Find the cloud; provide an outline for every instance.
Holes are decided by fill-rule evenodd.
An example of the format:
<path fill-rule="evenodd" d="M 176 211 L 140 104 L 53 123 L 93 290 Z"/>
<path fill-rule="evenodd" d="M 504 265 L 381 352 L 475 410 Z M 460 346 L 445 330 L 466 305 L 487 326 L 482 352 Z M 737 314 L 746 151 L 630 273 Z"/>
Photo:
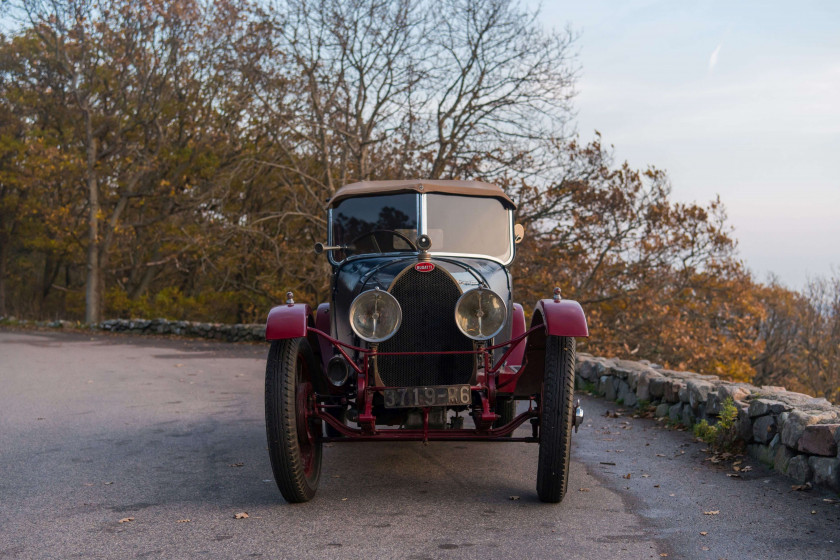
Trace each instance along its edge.
<path fill-rule="evenodd" d="M 713 72 L 718 62 L 719 53 L 722 47 L 722 42 L 717 45 L 717 46 L 712 53 L 709 59 L 708 70 L 710 73 Z"/>

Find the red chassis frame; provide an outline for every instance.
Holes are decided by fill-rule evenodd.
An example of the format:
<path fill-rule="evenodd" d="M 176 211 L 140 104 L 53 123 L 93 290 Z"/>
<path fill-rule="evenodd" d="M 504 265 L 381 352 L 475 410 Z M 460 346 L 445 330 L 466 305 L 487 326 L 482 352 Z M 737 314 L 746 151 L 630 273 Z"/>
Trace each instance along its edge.
<path fill-rule="evenodd" d="M 507 437 L 527 420 L 539 418 L 540 412 L 533 395 L 540 391 L 543 377 L 545 336 L 589 337 L 588 326 L 581 306 L 576 301 L 544 299 L 537 302 L 530 327 L 526 332 L 522 305 L 514 304 L 513 336 L 510 340 L 491 346 L 479 345 L 478 349 L 470 351 L 428 352 L 378 352 L 377 348 L 361 348 L 341 342 L 329 335 L 329 304 L 319 304 L 314 321 L 309 305 L 291 303 L 275 307 L 270 311 L 266 326 L 266 340 L 307 337 L 313 349 L 321 358 L 321 374 L 325 377 L 325 357 L 331 356 L 330 347 L 336 348 L 356 374 L 356 402 L 359 428 L 351 428 L 326 411 L 338 405 L 319 404 L 311 384 L 307 384 L 308 393 L 304 397 L 306 404 L 306 420 L 313 416 L 329 425 L 343 437 L 323 437 L 323 442 L 378 441 L 481 441 L 539 442 L 537 423 L 533 422 L 532 437 Z M 372 414 L 374 393 L 389 387 L 373 385 L 371 357 L 387 355 L 421 355 L 425 354 L 479 354 L 484 368 L 479 369 L 475 385 L 470 386 L 472 393 L 478 396 L 481 406 L 480 412 L 472 416 L 477 427 L 470 429 L 429 429 L 429 407 L 423 408 L 423 429 L 376 428 L 376 417 Z M 500 417 L 493 412 L 499 394 L 529 398 L 529 409 L 504 426 L 492 429 L 492 424 Z M 496 363 L 492 363 L 492 351 L 507 346 L 511 346 Z M 359 365 L 346 351 L 359 352 L 363 362 Z"/>

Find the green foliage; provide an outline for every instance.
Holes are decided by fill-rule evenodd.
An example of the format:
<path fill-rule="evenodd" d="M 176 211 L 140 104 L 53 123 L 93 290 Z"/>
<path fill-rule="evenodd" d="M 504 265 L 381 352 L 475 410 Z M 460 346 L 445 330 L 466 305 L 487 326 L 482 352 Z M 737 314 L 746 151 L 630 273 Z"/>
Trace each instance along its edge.
<path fill-rule="evenodd" d="M 733 451 L 741 444 L 738 440 L 736 427 L 738 415 L 738 410 L 734 403 L 733 399 L 729 397 L 721 404 L 721 410 L 716 423 L 711 425 L 704 419 L 694 425 L 693 430 L 694 435 L 708 444 L 714 449 L 718 451 Z"/>
<path fill-rule="evenodd" d="M 106 299 L 107 316 L 123 318 L 162 318 L 172 320 L 182 320 L 227 323 L 258 323 L 263 321 L 272 304 L 268 299 L 254 298 L 237 291 L 214 292 L 206 291 L 193 295 L 186 294 L 179 288 L 170 286 L 163 288 L 151 295 L 133 299 L 128 297 L 125 291 L 118 289 L 109 290 Z"/>
<path fill-rule="evenodd" d="M 594 396 L 598 396 L 597 385 L 594 383 L 588 381 L 584 381 L 581 386 L 580 390 Z"/>

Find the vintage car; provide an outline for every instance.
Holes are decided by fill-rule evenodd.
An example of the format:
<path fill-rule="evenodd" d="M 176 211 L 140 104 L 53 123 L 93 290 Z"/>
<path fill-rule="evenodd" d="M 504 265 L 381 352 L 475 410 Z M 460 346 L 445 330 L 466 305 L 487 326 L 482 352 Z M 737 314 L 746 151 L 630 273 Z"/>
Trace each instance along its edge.
<path fill-rule="evenodd" d="M 539 443 L 536 491 L 542 502 L 560 502 L 568 485 L 571 433 L 583 420 L 583 411 L 573 401 L 576 338 L 589 336 L 583 309 L 577 302 L 562 299 L 558 287 L 550 297 L 537 302 L 527 327 L 522 306 L 514 302 L 509 268 L 524 230 L 514 223 L 515 203 L 497 186 L 477 181 L 411 180 L 361 182 L 341 187 L 328 202 L 328 243 L 315 245 L 315 254 L 325 254 L 332 268 L 330 301 L 313 308 L 287 294 L 287 302 L 270 310 L 265 333 L 271 344 L 267 360 L 265 400 L 268 446 L 274 477 L 283 497 L 290 502 L 306 502 L 317 492 L 324 442 L 417 441 L 486 441 Z M 513 432 L 527 422 L 531 430 Z"/>

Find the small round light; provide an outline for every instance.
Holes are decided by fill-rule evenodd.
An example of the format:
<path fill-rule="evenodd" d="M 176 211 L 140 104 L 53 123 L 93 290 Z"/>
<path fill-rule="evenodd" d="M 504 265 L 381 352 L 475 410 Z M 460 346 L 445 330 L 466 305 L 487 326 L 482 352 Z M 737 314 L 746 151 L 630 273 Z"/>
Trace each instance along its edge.
<path fill-rule="evenodd" d="M 506 307 L 501 297 L 493 291 L 483 288 L 477 288 L 464 293 L 459 299 L 456 305 L 455 314 L 456 323 L 460 331 L 466 336 L 474 340 L 487 340 L 492 338 L 502 330 L 506 319 Z"/>
<path fill-rule="evenodd" d="M 334 355 L 329 361 L 327 367 L 327 377 L 334 387 L 340 387 L 345 384 L 350 374 L 350 367 L 342 355 Z"/>
<path fill-rule="evenodd" d="M 399 304 L 395 298 L 389 293 L 377 288 L 363 292 L 354 299 L 350 307 L 350 321 L 351 327 L 355 334 L 365 341 L 375 343 L 385 341 L 395 334 L 401 324 L 402 312 Z"/>

